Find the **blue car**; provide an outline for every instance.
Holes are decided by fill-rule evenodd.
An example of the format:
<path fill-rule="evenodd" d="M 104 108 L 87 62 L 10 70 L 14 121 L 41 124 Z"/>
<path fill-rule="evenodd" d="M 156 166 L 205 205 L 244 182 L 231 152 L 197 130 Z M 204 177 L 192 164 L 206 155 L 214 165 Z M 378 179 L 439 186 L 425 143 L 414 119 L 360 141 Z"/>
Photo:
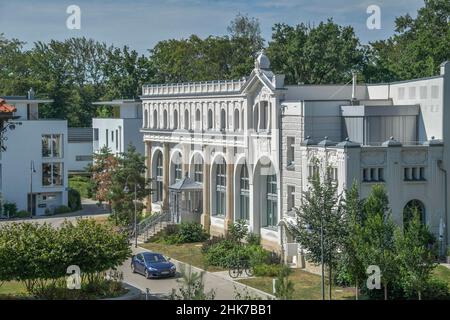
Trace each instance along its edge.
<path fill-rule="evenodd" d="M 152 278 L 171 277 L 175 276 L 176 272 L 176 266 L 171 262 L 166 259 L 162 254 L 150 252 L 143 252 L 133 256 L 131 262 L 131 268 L 134 273 L 139 273 L 143 275 L 148 279 Z"/>

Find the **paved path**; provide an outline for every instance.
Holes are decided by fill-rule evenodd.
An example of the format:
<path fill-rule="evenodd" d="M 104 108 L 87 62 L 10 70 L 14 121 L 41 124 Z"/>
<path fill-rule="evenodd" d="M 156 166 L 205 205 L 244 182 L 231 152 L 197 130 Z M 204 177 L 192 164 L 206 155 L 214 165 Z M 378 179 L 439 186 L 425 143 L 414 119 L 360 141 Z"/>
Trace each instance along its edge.
<path fill-rule="evenodd" d="M 208 292 L 212 289 L 214 289 L 216 294 L 214 299 L 221 300 L 235 300 L 235 288 L 243 294 L 245 293 L 244 291 L 245 287 L 251 295 L 260 297 L 263 299 L 273 298 L 273 297 L 263 292 L 233 281 L 228 278 L 221 273 L 218 274 L 209 272 L 205 272 L 204 277 L 205 291 Z M 133 274 L 130 265 L 131 260 L 129 258 L 119 269 L 124 273 L 124 282 L 136 287 L 145 292 L 148 287 L 150 289 L 150 293 L 162 298 L 168 298 L 173 289 L 177 289 L 179 285 L 176 278 L 162 279 L 147 279 L 143 276 L 139 274 Z M 185 264 L 179 261 L 173 259 L 171 260 L 177 267 L 179 271 L 181 266 L 186 266 Z M 133 253 L 141 252 L 149 250 L 140 247 L 136 248 L 132 246 Z M 192 272 L 201 272 L 202 270 L 192 266 Z"/>
<path fill-rule="evenodd" d="M 3 223 L 10 223 L 17 222 L 15 223 L 26 222 L 35 222 L 41 224 L 47 223 L 55 227 L 59 227 L 66 220 L 70 221 L 74 221 L 79 218 L 104 217 L 108 216 L 110 214 L 108 209 L 97 205 L 95 201 L 88 199 L 82 199 L 82 205 L 83 209 L 75 212 L 66 213 L 53 216 L 40 216 L 31 218 L 21 219 L 0 220 L 0 225 Z"/>

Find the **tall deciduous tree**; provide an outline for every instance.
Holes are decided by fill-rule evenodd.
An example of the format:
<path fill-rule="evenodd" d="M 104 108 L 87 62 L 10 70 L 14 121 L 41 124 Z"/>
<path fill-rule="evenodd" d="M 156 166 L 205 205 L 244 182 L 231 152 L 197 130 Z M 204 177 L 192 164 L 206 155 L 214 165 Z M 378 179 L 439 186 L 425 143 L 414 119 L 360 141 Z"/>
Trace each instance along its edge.
<path fill-rule="evenodd" d="M 442 62 L 450 59 L 450 2 L 447 0 L 424 0 L 424 7 L 419 9 L 415 18 L 408 14 L 401 16 L 396 19 L 396 32 L 393 36 L 386 40 L 379 41 L 372 43 L 372 55 L 370 61 L 369 67 L 366 71 L 366 79 L 369 81 L 381 81 L 402 80 L 436 75 L 439 71 L 439 67 Z"/>
<path fill-rule="evenodd" d="M 390 284 L 394 283 L 398 276 L 399 268 L 397 258 L 394 233 L 395 235 L 396 226 L 391 217 L 391 213 L 388 207 L 388 197 L 382 185 L 376 185 L 372 188 L 372 192 L 366 200 L 364 206 L 364 210 L 366 217 L 361 233 L 360 242 L 358 248 L 361 261 L 364 263 L 365 269 L 369 266 L 374 265 L 379 267 L 381 271 L 381 283 L 384 289 L 384 296 L 386 301 L 388 298 L 388 289 Z"/>
<path fill-rule="evenodd" d="M 296 224 L 291 224 L 287 226 L 293 236 L 297 238 L 302 247 L 307 250 L 307 259 L 316 264 L 321 264 L 323 254 L 323 261 L 329 272 L 329 295 L 331 300 L 332 272 L 338 261 L 339 255 L 339 249 L 342 248 L 345 231 L 345 227 L 343 223 L 344 213 L 340 195 L 337 191 L 337 184 L 331 178 L 327 171 L 323 176 L 323 182 L 318 174 L 314 175 L 310 180 L 310 185 L 307 192 L 303 194 L 302 205 L 295 209 L 296 213 Z M 321 230 L 323 230 L 323 252 L 321 244 Z"/>
<path fill-rule="evenodd" d="M 91 167 L 93 187 L 92 188 L 93 193 L 95 193 L 95 197 L 100 203 L 106 201 L 110 202 L 110 194 L 113 181 L 113 173 L 117 170 L 118 164 L 118 159 L 113 155 L 108 147 L 105 146 L 100 149 L 101 150 L 93 155 L 93 163 Z"/>
<path fill-rule="evenodd" d="M 136 197 L 137 214 L 139 218 L 143 208 L 142 200 L 151 192 L 150 181 L 146 179 L 145 174 L 146 169 L 145 162 L 145 157 L 140 154 L 133 145 L 129 144 L 126 152 L 117 157 L 117 166 L 113 172 L 111 178 L 111 183 L 109 189 L 108 198 L 111 202 L 113 213 L 113 218 L 119 223 L 127 225 L 134 220 L 134 202 Z M 133 193 L 136 188 L 136 195 Z"/>
<path fill-rule="evenodd" d="M 272 68 L 275 72 L 285 74 L 287 84 L 296 84 L 300 83 L 311 84 L 338 83 L 345 83 L 351 80 L 353 70 L 361 70 L 364 62 L 364 51 L 351 26 L 339 26 L 330 19 L 326 22 L 322 22 L 316 27 L 312 27 L 303 23 L 295 26 L 290 26 L 286 24 L 276 24 L 273 28 L 272 39 L 269 43 L 267 52 L 272 64 Z"/>
<path fill-rule="evenodd" d="M 436 267 L 435 258 L 437 255 L 436 248 L 431 246 L 433 237 L 427 226 L 421 222 L 420 215 L 416 208 L 412 219 L 404 227 L 403 232 L 399 228 L 396 233 L 396 249 L 405 291 L 410 294 L 414 292 L 418 294 L 418 299 L 422 300 L 422 294 L 427 287 L 432 271 Z"/>

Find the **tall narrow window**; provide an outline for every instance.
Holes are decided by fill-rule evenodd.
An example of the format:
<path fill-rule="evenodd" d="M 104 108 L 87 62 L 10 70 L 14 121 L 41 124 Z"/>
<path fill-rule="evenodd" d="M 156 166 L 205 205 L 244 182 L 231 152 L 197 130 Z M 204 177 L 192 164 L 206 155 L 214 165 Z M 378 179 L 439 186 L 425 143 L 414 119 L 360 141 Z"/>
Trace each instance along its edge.
<path fill-rule="evenodd" d="M 226 164 L 224 163 L 219 163 L 218 165 L 217 163 L 216 174 L 216 206 L 215 215 L 224 216 L 226 213 Z"/>
<path fill-rule="evenodd" d="M 177 130 L 178 128 L 178 111 L 176 110 L 174 110 L 174 122 L 173 129 Z"/>
<path fill-rule="evenodd" d="M 240 129 L 240 118 L 239 111 L 240 110 L 236 109 L 234 111 L 234 117 L 233 121 L 234 127 L 234 131 L 236 131 Z"/>
<path fill-rule="evenodd" d="M 156 201 L 158 202 L 162 201 L 163 189 L 163 161 L 162 154 L 160 151 L 157 156 L 156 163 Z"/>
<path fill-rule="evenodd" d="M 144 114 L 144 128 L 148 128 L 148 111 L 149 110 L 145 109 Z"/>
<path fill-rule="evenodd" d="M 42 166 L 42 185 L 45 186 L 62 186 L 63 184 L 63 163 L 57 162 L 53 162 L 51 163 L 43 163 Z"/>
<path fill-rule="evenodd" d="M 167 129 L 168 127 L 168 119 L 167 110 L 164 110 L 163 115 L 163 129 Z"/>
<path fill-rule="evenodd" d="M 158 116 L 156 108 L 153 112 L 153 128 L 156 129 L 157 129 L 158 125 Z"/>
<path fill-rule="evenodd" d="M 287 189 L 287 212 L 292 211 L 295 206 L 295 187 L 293 186 L 288 186 Z"/>
<path fill-rule="evenodd" d="M 265 223 L 265 226 L 271 227 L 275 227 L 278 223 L 277 218 L 277 188 L 276 175 L 268 175 L 266 179 L 266 188 L 267 192 L 266 196 L 267 206 L 267 215 Z"/>
<path fill-rule="evenodd" d="M 221 109 L 220 118 L 220 128 L 223 132 L 226 128 L 226 111 L 223 109 Z"/>
<path fill-rule="evenodd" d="M 58 134 L 49 134 L 47 135 L 42 135 L 42 157 L 47 158 L 59 158 L 63 156 L 63 142 L 62 135 Z"/>
<path fill-rule="evenodd" d="M 201 113 L 199 109 L 196 110 L 195 121 L 195 126 L 196 130 L 200 130 L 201 128 Z"/>
<path fill-rule="evenodd" d="M 207 123 L 208 121 L 207 125 L 208 129 L 212 129 L 213 127 L 213 113 L 211 109 L 209 109 L 208 112 L 208 116 Z"/>
<path fill-rule="evenodd" d="M 189 113 L 188 109 L 185 109 L 184 116 L 184 128 L 185 130 L 189 130 L 190 126 L 189 128 Z"/>
<path fill-rule="evenodd" d="M 245 162 L 242 166 L 240 176 L 240 202 L 239 206 L 240 212 L 240 219 L 249 220 L 249 177 L 248 172 L 247 165 Z"/>
<path fill-rule="evenodd" d="M 294 165 L 295 147 L 295 137 L 287 137 L 287 165 L 288 167 Z"/>
<path fill-rule="evenodd" d="M 106 147 L 109 147 L 109 131 L 110 130 L 106 129 L 105 137 Z"/>

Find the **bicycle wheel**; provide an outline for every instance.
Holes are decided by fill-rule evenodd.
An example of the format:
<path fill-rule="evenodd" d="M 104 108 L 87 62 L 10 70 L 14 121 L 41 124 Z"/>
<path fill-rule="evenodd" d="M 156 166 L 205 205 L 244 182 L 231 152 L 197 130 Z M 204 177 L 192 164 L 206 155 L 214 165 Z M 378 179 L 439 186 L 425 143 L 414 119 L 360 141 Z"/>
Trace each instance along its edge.
<path fill-rule="evenodd" d="M 241 273 L 239 269 L 240 268 L 231 268 L 233 269 L 229 269 L 229 274 L 231 278 L 237 278 L 240 274 Z"/>
<path fill-rule="evenodd" d="M 252 277 L 254 273 L 253 274 L 253 270 L 252 267 L 247 267 L 246 269 L 245 267 L 245 272 L 247 276 Z"/>

